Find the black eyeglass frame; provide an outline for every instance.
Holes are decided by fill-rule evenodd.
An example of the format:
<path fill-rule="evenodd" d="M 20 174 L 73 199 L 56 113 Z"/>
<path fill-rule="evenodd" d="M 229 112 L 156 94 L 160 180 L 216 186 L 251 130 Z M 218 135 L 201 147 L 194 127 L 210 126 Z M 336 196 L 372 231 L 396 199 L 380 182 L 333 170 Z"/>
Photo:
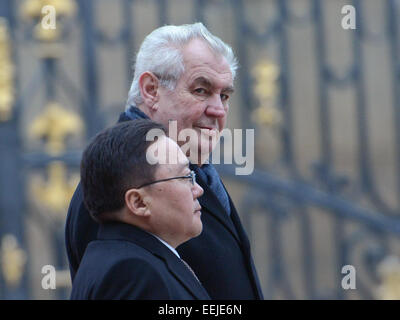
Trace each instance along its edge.
<path fill-rule="evenodd" d="M 139 189 L 156 183 L 163 182 L 178 179 L 191 179 L 192 185 L 195 185 L 196 181 L 196 173 L 193 171 L 191 171 L 189 175 L 185 176 L 180 176 L 174 177 L 158 180 L 151 182 L 143 184 L 136 189 Z"/>

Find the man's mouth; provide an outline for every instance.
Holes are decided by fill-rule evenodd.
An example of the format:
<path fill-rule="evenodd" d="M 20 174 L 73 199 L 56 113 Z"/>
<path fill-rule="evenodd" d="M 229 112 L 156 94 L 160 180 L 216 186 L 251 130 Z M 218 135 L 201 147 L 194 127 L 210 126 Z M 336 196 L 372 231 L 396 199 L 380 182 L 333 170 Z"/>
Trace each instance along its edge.
<path fill-rule="evenodd" d="M 201 133 L 203 133 L 209 135 L 214 135 L 218 133 L 218 131 L 217 127 L 213 126 L 197 126 L 197 128 L 199 128 Z"/>
<path fill-rule="evenodd" d="M 197 208 L 194 210 L 194 213 L 198 213 L 197 212 L 201 213 L 201 208 L 202 210 L 201 206 Z"/>

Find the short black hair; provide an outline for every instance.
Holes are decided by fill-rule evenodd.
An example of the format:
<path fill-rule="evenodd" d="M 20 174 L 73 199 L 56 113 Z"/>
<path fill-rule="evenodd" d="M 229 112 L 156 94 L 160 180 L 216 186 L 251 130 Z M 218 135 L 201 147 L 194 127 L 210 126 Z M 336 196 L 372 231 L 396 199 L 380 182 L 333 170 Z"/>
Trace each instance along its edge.
<path fill-rule="evenodd" d="M 160 124 L 150 120 L 139 119 L 121 123 L 104 130 L 95 136 L 83 153 L 80 170 L 81 174 L 81 183 L 83 191 L 84 203 L 90 214 L 97 222 L 104 222 L 101 216 L 102 213 L 109 213 L 122 209 L 125 204 L 125 192 L 131 188 L 135 188 L 154 179 L 154 173 L 157 166 L 147 162 L 146 157 L 147 148 L 156 141 L 146 141 L 146 136 L 151 129 L 161 129 L 160 134 L 166 135 L 166 129 Z"/>

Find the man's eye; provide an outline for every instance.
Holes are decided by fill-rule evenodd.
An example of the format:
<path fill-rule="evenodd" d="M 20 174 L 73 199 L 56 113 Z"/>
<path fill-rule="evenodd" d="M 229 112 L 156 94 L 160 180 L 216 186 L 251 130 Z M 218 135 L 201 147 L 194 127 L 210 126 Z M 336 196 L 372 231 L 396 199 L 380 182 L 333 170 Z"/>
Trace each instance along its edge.
<path fill-rule="evenodd" d="M 208 92 L 203 88 L 198 88 L 194 90 L 196 93 L 201 94 L 205 94 Z"/>
<path fill-rule="evenodd" d="M 219 95 L 221 96 L 221 100 L 223 101 L 227 101 L 229 99 L 229 95 L 223 94 Z"/>

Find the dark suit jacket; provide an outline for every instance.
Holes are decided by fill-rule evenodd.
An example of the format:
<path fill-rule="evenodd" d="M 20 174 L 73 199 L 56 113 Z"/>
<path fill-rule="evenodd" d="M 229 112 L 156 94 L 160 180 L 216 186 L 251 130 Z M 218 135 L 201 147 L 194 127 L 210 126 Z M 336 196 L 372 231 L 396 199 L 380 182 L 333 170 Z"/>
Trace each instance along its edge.
<path fill-rule="evenodd" d="M 173 252 L 152 235 L 136 227 L 126 224 L 114 222 L 101 225 L 99 230 L 98 239 L 89 243 L 81 262 L 72 287 L 71 299 L 163 299 L 186 299 L 209 299 L 208 294 L 191 272 Z"/>
<path fill-rule="evenodd" d="M 228 193 L 231 210 L 231 215 L 229 216 L 218 199 L 202 179 L 200 175 L 196 175 L 197 182 L 204 190 L 204 194 L 199 198 L 199 202 L 202 207 L 202 213 L 201 217 L 203 225 L 203 230 L 199 237 L 192 239 L 178 247 L 177 250 L 182 258 L 187 261 L 201 281 L 203 285 L 213 299 L 263 299 L 263 296 L 257 274 L 251 254 L 249 241 L 240 221 L 237 211 Z M 191 164 L 191 169 L 195 171 L 199 168 Z"/>
<path fill-rule="evenodd" d="M 212 299 L 263 299 L 261 288 L 251 255 L 249 241 L 240 221 L 239 217 L 230 197 L 231 213 L 230 218 L 217 198 L 202 179 L 197 175 L 198 182 L 204 190 L 203 196 L 199 198 L 202 209 L 203 230 L 200 236 L 189 241 L 177 248 L 177 250 L 183 259 L 188 262 L 197 275 Z M 66 224 L 66 244 L 72 278 L 74 282 L 74 277 L 88 242 L 96 237 L 97 225 L 90 217 L 82 201 L 82 191 L 79 184 L 69 206 Z M 124 113 L 120 117 L 119 122 L 133 120 Z M 195 171 L 198 166 L 192 166 Z"/>

